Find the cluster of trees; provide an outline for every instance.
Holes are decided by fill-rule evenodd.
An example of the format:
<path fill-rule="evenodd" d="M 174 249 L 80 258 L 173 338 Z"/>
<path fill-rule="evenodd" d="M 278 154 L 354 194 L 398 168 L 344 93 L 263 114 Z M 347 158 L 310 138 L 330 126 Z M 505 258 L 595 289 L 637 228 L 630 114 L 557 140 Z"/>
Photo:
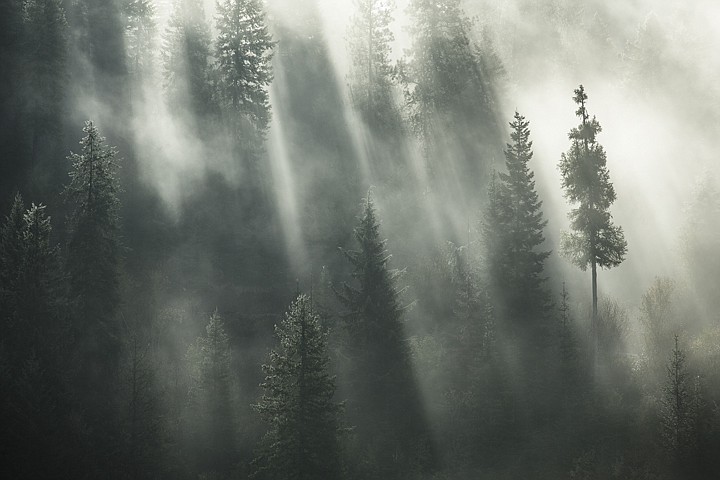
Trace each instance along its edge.
<path fill-rule="evenodd" d="M 616 199 L 597 120 L 589 114 L 583 86 L 573 92 L 580 124 L 569 131 L 569 148 L 557 165 L 568 202 L 571 232 L 563 234 L 559 250 L 574 266 L 591 272 L 587 321 L 580 287 L 558 283 L 542 202 L 535 185 L 530 121 L 515 111 L 505 149 L 496 92 L 504 72 L 490 41 L 455 0 L 409 1 L 410 47 L 398 63 L 391 64 L 394 5 L 391 0 L 357 0 L 348 35 L 350 101 L 364 131 L 374 189 L 362 201 L 356 225 L 352 227 L 358 193 L 366 188 L 345 121 L 344 102 L 333 72 L 313 1 L 290 2 L 288 15 L 269 20 L 261 0 L 221 0 L 211 27 L 198 0 L 177 0 L 162 33 L 152 0 L 101 1 L 9 0 L 0 10 L 2 124 L 0 189 L 5 216 L 0 233 L 0 410 L 2 466 L 14 478 L 469 478 L 711 478 L 720 468 L 713 453 L 720 444 L 718 328 L 692 319 L 716 320 L 714 230 L 720 211 L 712 183 L 701 186 L 685 239 L 690 283 L 659 278 L 641 299 L 642 355 L 626 354 L 629 316 L 620 304 L 599 296 L 598 269 L 620 266 L 628 252 L 623 230 L 613 223 L 610 208 Z M 141 158 L 129 138 L 133 101 L 159 80 L 172 119 L 206 142 L 204 153 L 228 155 L 246 175 L 238 183 L 212 175 L 184 199 L 179 219 L 162 215 L 139 177 Z M 311 255 L 285 251 L 280 240 L 278 207 L 267 148 L 273 63 L 280 77 L 280 128 L 297 171 L 310 171 L 298 205 Z M 64 141 L 93 96 L 116 116 L 103 119 L 117 148 L 108 145 L 93 122 L 86 122 L 78 151 L 67 156 Z M 318 282 L 293 293 L 291 264 L 301 261 L 324 266 Z M 433 204 L 440 220 L 433 236 L 426 227 L 425 203 Z M 420 167 L 414 166 L 410 145 L 419 144 Z M 44 203 L 27 206 L 17 190 Z M 487 160 L 502 149 L 504 165 Z M 457 211 L 470 212 L 459 229 Z M 396 260 L 382 236 L 389 235 Z M 291 25 L 295 15 L 307 25 Z"/>

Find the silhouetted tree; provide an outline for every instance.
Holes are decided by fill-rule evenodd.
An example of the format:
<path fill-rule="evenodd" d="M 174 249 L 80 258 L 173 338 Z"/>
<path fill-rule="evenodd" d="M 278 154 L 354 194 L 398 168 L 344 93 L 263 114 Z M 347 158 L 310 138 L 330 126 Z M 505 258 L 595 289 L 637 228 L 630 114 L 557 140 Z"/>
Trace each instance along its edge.
<path fill-rule="evenodd" d="M 484 218 L 483 229 L 487 250 L 488 272 L 496 294 L 502 305 L 502 309 L 514 320 L 533 328 L 535 334 L 542 330 L 543 317 L 548 313 L 550 302 L 544 283 L 545 279 L 542 275 L 545 261 L 551 252 L 539 250 L 545 240 L 543 230 L 547 223 L 543 218 L 542 204 L 535 189 L 534 173 L 527 166 L 533 155 L 528 121 L 515 111 L 514 121 L 510 123 L 512 144 L 507 144 L 505 151 L 507 173 L 501 173 L 490 189 L 489 211 Z M 528 324 L 531 316 L 534 322 Z"/>
<path fill-rule="evenodd" d="M 357 423 L 358 442 L 378 475 L 396 475 L 409 472 L 409 468 L 423 468 L 434 461 L 429 443 L 428 432 L 414 378 L 402 322 L 403 308 L 399 300 L 400 291 L 395 285 L 402 271 L 388 269 L 389 256 L 379 235 L 379 224 L 372 199 L 369 195 L 363 202 L 363 211 L 354 233 L 359 250 L 341 250 L 351 264 L 354 286 L 344 282 L 338 294 L 342 303 L 348 310 L 345 317 L 348 339 L 347 351 L 352 371 L 347 375 L 351 380 L 351 394 L 348 411 L 350 422 Z"/>
<path fill-rule="evenodd" d="M 197 338 L 187 351 L 187 358 L 190 375 L 190 386 L 187 418 L 194 454 L 197 455 L 196 466 L 198 473 L 215 473 L 227 474 L 233 466 L 237 453 L 235 423 L 232 405 L 232 380 L 230 372 L 231 354 L 229 339 L 222 317 L 216 311 L 212 314 L 206 327 L 206 335 Z"/>
<path fill-rule="evenodd" d="M 176 0 L 163 39 L 162 53 L 164 86 L 169 104 L 174 107 L 183 106 L 195 114 L 205 114 L 212 111 L 212 93 L 210 81 L 210 63 L 211 39 L 202 4 L 193 0 Z"/>
<path fill-rule="evenodd" d="M 63 105 L 67 80 L 66 62 L 67 58 L 68 28 L 61 0 L 29 0 L 24 3 L 24 58 L 23 71 L 25 75 L 24 96 L 26 103 L 27 129 L 31 137 L 29 141 L 31 149 L 31 167 L 36 170 L 57 145 L 53 143 L 58 138 L 62 121 Z M 52 163 L 47 166 L 52 173 L 59 173 Z M 34 172 L 37 179 L 42 171 Z"/>
<path fill-rule="evenodd" d="M 271 351 L 269 363 L 262 366 L 266 376 L 263 384 L 264 392 L 256 408 L 269 427 L 255 461 L 257 477 L 271 479 L 342 479 L 342 466 L 340 442 L 341 428 L 341 405 L 334 402 L 335 386 L 334 378 L 329 373 L 329 358 L 327 348 L 327 333 L 321 325 L 319 317 L 312 310 L 310 299 L 304 295 L 299 295 L 292 303 L 282 322 L 274 328 L 279 345 Z"/>
<path fill-rule="evenodd" d="M 571 149 L 562 155 L 559 163 L 565 195 L 571 204 L 579 204 L 568 214 L 574 233 L 564 233 L 561 242 L 561 249 L 566 256 L 583 271 L 590 265 L 592 276 L 592 330 L 597 346 L 598 326 L 597 267 L 608 268 L 617 266 L 624 260 L 627 250 L 627 244 L 621 227 L 613 225 L 609 209 L 616 198 L 615 189 L 610 181 L 605 150 L 597 141 L 596 137 L 601 131 L 601 127 L 594 116 L 591 120 L 585 105 L 587 98 L 584 88 L 581 84 L 575 91 L 574 101 L 579 106 L 575 114 L 581 118 L 581 124 L 570 131 Z"/>
<path fill-rule="evenodd" d="M 660 403 L 661 434 L 664 447 L 673 456 L 676 461 L 681 462 L 687 460 L 692 453 L 696 446 L 696 436 L 694 430 L 696 423 L 695 417 L 697 413 L 693 407 L 693 387 L 690 383 L 689 374 L 685 363 L 686 359 L 685 353 L 679 346 L 678 335 L 675 335 L 671 359 L 667 367 L 666 381 L 664 386 Z"/>

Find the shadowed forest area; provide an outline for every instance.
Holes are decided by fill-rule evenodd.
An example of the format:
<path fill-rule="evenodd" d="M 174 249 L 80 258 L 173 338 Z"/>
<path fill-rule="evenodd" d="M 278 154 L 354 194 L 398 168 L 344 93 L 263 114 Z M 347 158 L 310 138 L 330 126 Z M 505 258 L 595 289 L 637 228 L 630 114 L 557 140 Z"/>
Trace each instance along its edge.
<path fill-rule="evenodd" d="M 720 478 L 720 192 L 716 145 L 720 127 L 720 8 L 710 0 L 681 3 L 665 0 L 2 0 L 0 11 L 0 469 L 8 478 L 211 479 L 479 479 L 660 480 Z"/>

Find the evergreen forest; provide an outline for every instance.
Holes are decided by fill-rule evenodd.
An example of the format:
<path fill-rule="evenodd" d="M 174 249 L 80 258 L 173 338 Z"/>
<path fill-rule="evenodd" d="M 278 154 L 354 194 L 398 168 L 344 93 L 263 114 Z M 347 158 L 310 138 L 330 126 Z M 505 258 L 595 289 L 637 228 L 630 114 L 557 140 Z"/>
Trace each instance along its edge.
<path fill-rule="evenodd" d="M 0 474 L 13 479 L 461 480 L 465 479 L 672 480 L 720 478 L 720 156 L 720 7 L 712 0 L 161 0 L 1 0 L 0 5 Z"/>

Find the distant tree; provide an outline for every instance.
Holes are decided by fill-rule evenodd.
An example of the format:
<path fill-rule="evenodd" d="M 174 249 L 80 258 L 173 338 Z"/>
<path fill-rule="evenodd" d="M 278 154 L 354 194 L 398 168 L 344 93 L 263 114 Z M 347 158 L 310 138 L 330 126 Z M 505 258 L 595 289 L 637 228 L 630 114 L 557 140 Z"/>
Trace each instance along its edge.
<path fill-rule="evenodd" d="M 163 454 L 163 438 L 161 397 L 155 374 L 151 348 L 136 322 L 132 322 L 123 332 L 124 344 L 120 375 L 122 402 L 121 410 L 122 432 L 122 469 L 125 476 L 132 479 L 157 478 Z"/>
<path fill-rule="evenodd" d="M 409 350 L 402 323 L 403 308 L 399 300 L 400 291 L 395 284 L 403 271 L 388 269 L 389 256 L 379 235 L 379 224 L 372 199 L 369 195 L 363 202 L 363 209 L 358 226 L 354 230 L 355 239 L 359 246 L 359 250 L 341 250 L 353 268 L 352 275 L 355 285 L 344 283 L 338 293 L 341 302 L 347 310 L 345 318 L 348 338 L 347 353 L 351 363 L 351 372 L 347 375 L 351 380 L 348 414 L 350 421 L 357 423 L 358 440 L 367 455 L 374 460 L 378 475 L 393 476 L 412 467 L 421 468 L 433 462 L 432 455 L 422 448 L 429 449 L 428 430 L 419 401 L 419 393 L 415 384 Z"/>
<path fill-rule="evenodd" d="M 666 352 L 672 350 L 673 340 L 672 331 L 679 326 L 676 321 L 676 307 L 673 303 L 676 299 L 676 285 L 672 279 L 665 277 L 655 279 L 647 292 L 643 294 L 640 309 L 640 322 L 644 328 L 645 344 L 645 353 L 649 362 L 650 373 L 657 375 L 656 382 L 663 377 Z"/>
<path fill-rule="evenodd" d="M 14 198 L 10 213 L 6 216 L 0 232 L 0 308 L 0 316 L 2 314 L 3 330 L 8 333 L 15 323 L 13 316 L 17 310 L 18 300 L 20 270 L 24 261 L 23 242 L 24 219 L 25 207 L 21 196 L 18 192 Z"/>
<path fill-rule="evenodd" d="M 581 124 L 570 131 L 571 148 L 568 152 L 562 154 L 559 166 L 566 198 L 573 204 L 579 204 L 569 214 L 573 233 L 564 233 L 561 242 L 561 249 L 571 262 L 584 271 L 590 265 L 592 274 L 592 331 L 597 346 L 598 330 L 597 267 L 608 268 L 617 266 L 624 260 L 627 250 L 627 244 L 621 227 L 613 225 L 609 208 L 616 199 L 615 190 L 610 182 L 605 149 L 597 142 L 596 137 L 602 130 L 594 116 L 591 120 L 585 105 L 587 98 L 584 88 L 581 84 L 575 91 L 574 101 L 580 106 L 576 113 L 581 119 Z"/>
<path fill-rule="evenodd" d="M 217 23 L 218 35 L 216 43 L 216 51 L 219 73 L 219 91 L 223 106 L 230 118 L 239 123 L 235 128 L 239 128 L 243 121 L 248 121 L 262 134 L 267 129 L 270 119 L 270 109 L 268 87 L 272 80 L 272 71 L 271 60 L 273 55 L 274 43 L 267 25 L 262 2 L 258 0 L 222 0 L 217 3 Z"/>
<path fill-rule="evenodd" d="M 210 79 L 210 63 L 211 43 L 210 30 L 206 22 L 202 3 L 194 0 L 176 0 L 164 35 L 162 53 L 164 86 L 169 104 L 175 107 L 180 106 L 188 109 L 195 114 L 205 114 L 212 111 L 212 93 Z"/>
<path fill-rule="evenodd" d="M 705 172 L 695 186 L 694 190 L 686 211 L 681 240 L 681 250 L 690 286 L 690 290 L 697 299 L 698 306 L 701 314 L 709 320 L 715 321 L 719 318 L 720 306 L 720 299 L 714 286 L 714 279 L 720 275 L 720 258 L 715 254 L 720 248 L 720 191 L 716 177 L 710 172 Z"/>
<path fill-rule="evenodd" d="M 351 61 L 350 84 L 352 100 L 369 127 L 376 133 L 396 132 L 399 125 L 399 113 L 394 101 L 392 88 L 393 78 L 393 68 L 390 62 L 391 45 L 394 40 L 394 36 L 390 27 L 393 20 L 392 15 L 395 7 L 394 0 L 355 0 L 355 9 L 348 31 L 348 41 Z"/>
<path fill-rule="evenodd" d="M 29 0 L 24 3 L 24 60 L 23 71 L 25 75 L 25 95 L 28 126 L 31 133 L 31 161 L 34 169 L 42 159 L 41 144 L 58 135 L 62 120 L 62 109 L 67 81 L 66 65 L 68 42 L 68 28 L 61 0 Z M 56 145 L 45 145 L 52 147 Z"/>
<path fill-rule="evenodd" d="M 539 250 L 545 240 L 543 230 L 548 221 L 543 219 L 542 204 L 535 189 L 534 173 L 527 166 L 533 155 L 528 121 L 515 111 L 514 121 L 510 123 L 512 144 L 507 144 L 505 151 L 507 173 L 502 173 L 489 190 L 490 195 L 489 210 L 483 223 L 490 281 L 495 287 L 495 294 L 499 296 L 503 308 L 514 321 L 527 322 L 531 316 L 536 317 L 533 327 L 542 326 L 537 317 L 543 317 L 549 312 L 550 302 L 548 294 L 544 287 L 545 279 L 542 275 L 545 261 L 551 252 Z"/>
<path fill-rule="evenodd" d="M 193 445 L 193 451 L 198 455 L 196 465 L 198 472 L 214 472 L 227 474 L 234 465 L 236 454 L 236 427 L 232 404 L 231 353 L 229 340 L 222 317 L 216 311 L 212 314 L 206 327 L 206 334 L 197 338 L 195 342 L 189 347 L 186 355 L 191 379 L 189 395 L 188 418 Z"/>
<path fill-rule="evenodd" d="M 157 28 L 155 3 L 151 0 L 127 0 L 124 6 L 126 46 L 128 69 L 132 75 L 139 79 L 145 78 L 152 75 L 155 61 L 155 53 Z"/>
<path fill-rule="evenodd" d="M 689 374 L 685 363 L 686 359 L 685 353 L 679 346 L 679 337 L 675 335 L 671 359 L 667 368 L 667 375 L 660 402 L 661 437 L 665 449 L 679 462 L 686 460 L 696 447 L 696 436 L 694 430 L 696 423 L 695 414 L 697 413 L 693 407 L 693 387 L 690 383 Z"/>
<path fill-rule="evenodd" d="M 278 344 L 270 353 L 270 362 L 262 366 L 266 376 L 263 385 L 264 393 L 255 407 L 270 428 L 262 441 L 255 463 L 257 477 L 265 479 L 342 479 L 342 466 L 340 442 L 341 428 L 341 404 L 335 403 L 335 380 L 329 373 L 329 358 L 327 348 L 327 333 L 321 326 L 320 319 L 312 310 L 310 299 L 304 295 L 299 295 L 292 303 L 282 322 L 275 327 Z"/>

